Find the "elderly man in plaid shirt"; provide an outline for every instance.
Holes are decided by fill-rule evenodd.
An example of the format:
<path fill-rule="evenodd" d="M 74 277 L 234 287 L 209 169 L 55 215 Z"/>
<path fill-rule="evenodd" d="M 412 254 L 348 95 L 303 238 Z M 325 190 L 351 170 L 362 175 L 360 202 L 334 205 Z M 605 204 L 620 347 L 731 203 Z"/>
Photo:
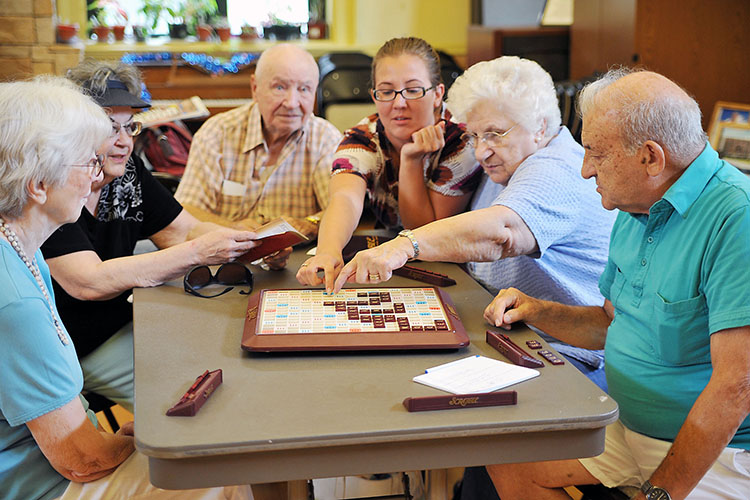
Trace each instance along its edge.
<path fill-rule="evenodd" d="M 252 81 L 253 102 L 210 118 L 195 135 L 184 175 L 175 196 L 187 210 L 201 220 L 232 226 L 252 229 L 276 217 L 284 216 L 309 236 L 317 233 L 316 222 L 328 203 L 328 185 L 332 155 L 343 136 L 332 124 L 312 114 L 319 74 L 316 62 L 308 52 L 289 44 L 280 44 L 264 51 L 259 60 Z"/>

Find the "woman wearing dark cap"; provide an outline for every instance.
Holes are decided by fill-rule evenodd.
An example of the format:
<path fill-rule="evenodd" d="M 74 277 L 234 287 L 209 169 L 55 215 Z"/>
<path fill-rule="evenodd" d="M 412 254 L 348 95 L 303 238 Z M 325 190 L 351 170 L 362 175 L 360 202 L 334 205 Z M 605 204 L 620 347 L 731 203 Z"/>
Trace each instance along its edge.
<path fill-rule="evenodd" d="M 106 152 L 103 177 L 93 183 L 91 192 L 79 219 L 56 230 L 41 247 L 52 273 L 55 294 L 62 319 L 74 340 L 84 373 L 84 389 L 110 398 L 133 411 L 133 370 L 132 305 L 127 301 L 132 288 L 155 286 L 176 278 L 197 264 L 220 264 L 234 259 L 256 245 L 253 232 L 234 230 L 200 222 L 187 212 L 150 173 L 139 158 L 132 155 L 133 137 L 140 132 L 141 124 L 132 120 L 134 110 L 150 106 L 140 96 L 141 82 L 138 70 L 134 66 L 87 60 L 68 71 L 67 77 L 82 87 L 107 113 L 111 122 L 114 143 Z M 161 250 L 133 256 L 137 240 L 149 238 Z"/>

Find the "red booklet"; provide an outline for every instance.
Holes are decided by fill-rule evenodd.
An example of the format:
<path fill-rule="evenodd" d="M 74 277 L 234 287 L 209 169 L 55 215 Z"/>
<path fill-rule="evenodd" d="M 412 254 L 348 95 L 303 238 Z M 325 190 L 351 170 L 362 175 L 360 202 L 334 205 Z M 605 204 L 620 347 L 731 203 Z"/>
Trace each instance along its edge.
<path fill-rule="evenodd" d="M 251 263 L 275 252 L 294 245 L 301 242 L 309 240 L 306 236 L 298 231 L 293 225 L 282 217 L 280 217 L 269 222 L 260 227 L 255 230 L 258 236 L 259 245 L 253 248 L 238 259 L 243 262 Z"/>

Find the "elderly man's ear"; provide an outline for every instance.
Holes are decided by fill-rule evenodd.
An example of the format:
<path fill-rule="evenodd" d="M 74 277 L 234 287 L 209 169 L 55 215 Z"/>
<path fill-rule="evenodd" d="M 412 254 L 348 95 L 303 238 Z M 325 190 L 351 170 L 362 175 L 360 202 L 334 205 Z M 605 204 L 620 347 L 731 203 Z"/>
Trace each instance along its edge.
<path fill-rule="evenodd" d="M 647 174 L 652 177 L 657 177 L 663 173 L 667 163 L 666 153 L 662 146 L 652 140 L 648 140 L 640 147 L 641 163 L 645 166 Z"/>

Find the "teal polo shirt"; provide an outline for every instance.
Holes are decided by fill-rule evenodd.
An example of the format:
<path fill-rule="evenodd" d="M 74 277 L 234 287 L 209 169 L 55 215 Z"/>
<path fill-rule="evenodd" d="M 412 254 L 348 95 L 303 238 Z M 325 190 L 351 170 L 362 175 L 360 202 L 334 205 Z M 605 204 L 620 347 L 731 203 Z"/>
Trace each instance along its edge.
<path fill-rule="evenodd" d="M 632 430 L 658 439 L 673 440 L 698 396 L 707 384 L 711 375 L 710 336 L 729 328 L 750 325 L 750 179 L 720 158 L 708 144 L 704 150 L 646 215 L 620 212 L 612 230 L 608 262 L 599 282 L 600 292 L 614 304 L 615 314 L 607 334 L 605 352 L 605 368 L 610 395 L 619 403 L 621 422 Z M 742 423 L 730 445 L 750 450 L 750 417 Z"/>

